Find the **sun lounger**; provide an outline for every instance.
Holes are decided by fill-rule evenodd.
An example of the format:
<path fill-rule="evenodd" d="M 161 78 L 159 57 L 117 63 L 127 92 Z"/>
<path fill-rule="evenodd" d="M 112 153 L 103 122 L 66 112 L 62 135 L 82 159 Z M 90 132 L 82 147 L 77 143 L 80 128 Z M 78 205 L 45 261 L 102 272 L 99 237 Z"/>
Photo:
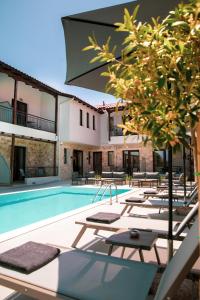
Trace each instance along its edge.
<path fill-rule="evenodd" d="M 133 207 L 153 208 L 157 208 L 160 209 L 158 210 L 168 208 L 168 203 L 167 198 L 159 199 L 147 199 L 140 197 L 131 197 L 127 199 L 124 201 L 120 203 L 124 205 L 123 211 L 122 209 L 121 215 L 125 215 L 123 214 L 127 211 L 129 214 Z M 190 197 L 190 198 L 187 199 L 187 201 L 186 203 L 184 199 L 174 202 L 176 201 L 173 202 L 173 207 L 176 208 L 187 206 L 188 206 L 193 203 L 196 199 L 198 195 L 198 192 L 196 188 L 195 190 Z M 154 197 L 154 195 L 151 196 Z"/>
<path fill-rule="evenodd" d="M 122 216 L 119 220 L 116 221 L 111 224 L 103 223 L 101 221 L 97 224 L 97 220 L 94 222 L 88 221 L 85 219 L 77 221 L 75 223 L 82 226 L 77 236 L 72 244 L 72 247 L 76 247 L 78 243 L 87 229 L 94 229 L 96 234 L 100 230 L 115 232 L 121 229 L 126 229 L 133 228 L 141 230 L 149 230 L 157 233 L 159 238 L 166 238 L 168 230 L 168 221 L 164 220 L 147 219 L 143 219 L 139 218 Z M 188 215 L 183 219 L 181 223 L 173 222 L 173 226 L 174 230 L 173 235 L 178 239 L 182 240 L 181 234 L 188 225 L 197 214 L 198 212 L 198 202 Z M 176 229 L 178 226 L 178 230 Z"/>
<path fill-rule="evenodd" d="M 188 192 L 186 195 L 186 199 L 185 199 L 184 192 L 185 191 L 180 191 L 175 193 L 174 192 L 172 196 L 174 200 L 183 200 L 184 198 L 184 200 L 189 201 L 192 196 L 193 198 L 193 195 L 197 195 L 198 191 L 198 190 L 197 186 L 195 186 L 192 191 Z M 164 192 L 155 194 L 156 193 L 152 194 L 152 193 L 147 194 L 149 193 L 144 193 L 144 196 L 145 198 L 154 197 L 162 199 L 168 199 L 169 195 L 167 191 Z"/>
<path fill-rule="evenodd" d="M 146 300 L 157 270 L 157 266 L 150 264 L 132 261 L 74 249 L 75 250 L 67 250 L 61 253 L 59 257 L 40 269 L 28 275 L 24 274 L 1 267 L 0 270 L 0 284 L 36 299 L 43 299 L 47 300 L 56 299 L 63 299 L 67 300 L 74 299 L 81 299 L 100 300 L 104 299 L 117 300 Z M 172 296 L 189 272 L 199 255 L 198 224 L 196 220 L 189 233 L 172 259 L 163 274 L 155 296 L 153 300 L 162 300 Z"/>

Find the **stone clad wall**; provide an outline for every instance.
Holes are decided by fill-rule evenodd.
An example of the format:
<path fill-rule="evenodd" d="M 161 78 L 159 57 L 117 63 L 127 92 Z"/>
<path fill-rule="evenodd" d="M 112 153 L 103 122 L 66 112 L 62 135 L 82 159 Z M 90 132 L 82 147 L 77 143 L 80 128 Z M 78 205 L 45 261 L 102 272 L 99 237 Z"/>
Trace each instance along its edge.
<path fill-rule="evenodd" d="M 46 167 L 53 167 L 54 163 L 54 147 L 53 143 L 49 143 L 38 141 L 32 140 L 28 140 L 16 138 L 15 141 L 15 145 L 18 146 L 22 146 L 27 148 L 26 153 L 26 166 L 29 167 L 41 167 L 39 166 Z"/>
<path fill-rule="evenodd" d="M 123 170 L 123 151 L 128 150 L 139 150 L 140 160 L 140 170 L 143 171 L 152 171 L 153 169 L 153 152 L 152 148 L 150 144 L 145 147 L 144 147 L 141 142 L 140 144 L 132 144 L 112 145 L 100 147 L 97 151 L 102 151 L 102 169 L 105 171 L 110 171 L 113 169 Z M 108 166 L 108 151 L 114 151 L 114 166 L 112 167 Z"/>
<path fill-rule="evenodd" d="M 94 147 L 89 146 L 85 145 L 76 144 L 68 143 L 61 143 L 60 148 L 58 151 L 60 151 L 60 178 L 64 180 L 66 179 L 70 179 L 72 178 L 73 166 L 73 150 L 78 150 L 83 151 L 83 175 L 89 171 L 93 169 L 93 160 L 92 151 L 94 151 Z M 67 150 L 67 164 L 64 164 L 64 148 L 68 149 Z M 89 157 L 89 152 L 91 153 L 90 163 L 89 165 L 88 155 Z"/>
<path fill-rule="evenodd" d="M 8 164 L 9 168 L 10 166 L 10 158 L 11 146 L 12 138 L 10 136 L 0 135 L 0 153 L 5 159 Z"/>
<path fill-rule="evenodd" d="M 24 139 L 15 137 L 15 146 L 19 146 L 26 147 L 26 166 L 27 168 L 34 167 L 32 168 L 39 167 L 53 167 L 54 165 L 54 144 L 40 141 Z M 11 136 L 7 136 L 2 134 L 1 136 L 0 134 L 0 154 L 5 158 L 10 168 L 10 158 L 11 146 L 12 138 Z"/>
<path fill-rule="evenodd" d="M 123 170 L 123 150 L 139 150 L 140 156 L 140 171 L 153 171 L 153 152 L 152 148 L 150 144 L 144 147 L 142 143 L 138 144 L 130 144 L 114 145 L 110 145 L 98 147 L 91 147 L 86 145 L 82 145 L 67 143 L 62 143 L 59 150 L 60 152 L 60 176 L 63 180 L 67 179 L 71 179 L 73 170 L 73 162 L 72 158 L 74 149 L 83 151 L 83 175 L 89 171 L 93 169 L 93 152 L 100 151 L 102 152 L 102 171 L 111 171 L 114 169 Z M 108 166 L 108 151 L 114 151 L 114 166 L 112 167 Z M 64 164 L 64 148 L 68 149 L 67 150 L 67 164 Z M 92 153 L 91 154 L 90 163 L 89 165 L 88 158 L 88 152 Z"/>

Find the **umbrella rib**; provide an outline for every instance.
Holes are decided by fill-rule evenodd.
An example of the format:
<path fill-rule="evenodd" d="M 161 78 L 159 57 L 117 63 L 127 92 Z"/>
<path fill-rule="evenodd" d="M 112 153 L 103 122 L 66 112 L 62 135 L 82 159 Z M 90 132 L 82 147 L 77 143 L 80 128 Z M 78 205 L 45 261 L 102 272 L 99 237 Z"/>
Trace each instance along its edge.
<path fill-rule="evenodd" d="M 67 81 L 67 83 L 70 83 L 74 80 L 79 79 L 79 78 L 88 74 L 94 71 L 99 69 L 100 68 L 105 66 L 109 64 L 109 62 L 108 62 L 106 63 L 105 63 L 92 69 L 81 74 Z M 121 59 L 121 56 L 120 56 L 115 59 L 119 60 Z"/>
<path fill-rule="evenodd" d="M 104 26 L 114 28 L 118 28 L 118 26 L 115 26 L 117 25 L 107 23 L 94 21 L 90 20 L 86 20 L 72 17 L 67 17 L 66 19 L 73 21 L 84 23 L 86 23 L 96 25 Z"/>

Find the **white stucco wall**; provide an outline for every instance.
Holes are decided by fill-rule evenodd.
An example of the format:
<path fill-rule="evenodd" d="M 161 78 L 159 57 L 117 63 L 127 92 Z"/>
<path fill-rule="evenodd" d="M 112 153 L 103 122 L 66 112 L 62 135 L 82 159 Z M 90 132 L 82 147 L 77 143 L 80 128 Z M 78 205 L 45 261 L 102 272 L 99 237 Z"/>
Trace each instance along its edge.
<path fill-rule="evenodd" d="M 18 81 L 17 98 L 17 100 L 22 101 L 25 103 L 27 103 L 28 113 L 33 115 L 47 119 L 53 121 L 55 121 L 55 98 L 51 95 L 47 93 L 39 91 L 39 90 L 35 88 L 20 81 Z M 4 101 L 8 101 L 11 105 L 14 95 L 14 79 L 10 77 L 9 77 L 4 73 L 0 73 L 0 102 Z"/>
<path fill-rule="evenodd" d="M 135 135 L 131 135 L 129 136 L 125 136 L 127 137 L 121 136 L 112 136 L 109 142 L 107 143 L 111 145 L 112 144 L 116 145 L 117 144 L 125 144 L 123 143 L 130 144 L 138 144 L 142 142 L 142 137 L 140 136 Z"/>
<path fill-rule="evenodd" d="M 60 142 L 68 141 L 69 139 L 69 124 L 70 106 L 70 101 L 72 101 L 71 98 L 70 98 L 59 96 L 58 99 L 58 134 Z"/>
<path fill-rule="evenodd" d="M 51 141 L 56 141 L 57 139 L 56 135 L 53 133 L 48 132 L 40 130 L 38 130 L 26 127 L 16 125 L 0 121 L 0 132 L 3 132 L 9 134 L 14 134 L 22 136 L 35 138 L 38 139 L 43 139 Z"/>
<path fill-rule="evenodd" d="M 39 90 L 35 89 L 30 86 L 25 84 L 25 83 L 19 81 L 18 84 L 17 100 L 19 100 L 27 104 L 27 110 L 28 114 L 31 114 L 36 116 L 40 116 L 41 114 L 41 93 Z"/>
<path fill-rule="evenodd" d="M 5 101 L 9 101 L 7 102 L 11 103 L 12 99 L 14 96 L 14 79 L 13 79 L 5 74 L 0 72 L 0 102 Z"/>
<path fill-rule="evenodd" d="M 100 117 L 101 115 L 92 109 L 72 99 L 68 99 L 65 97 L 59 97 L 59 116 L 60 120 L 59 124 L 63 124 L 59 128 L 60 141 L 67 142 L 83 144 L 88 145 L 93 145 L 97 146 L 100 145 Z M 86 115 L 88 111 L 89 115 L 90 123 L 90 128 L 87 128 L 86 119 Z M 83 126 L 80 126 L 80 108 L 83 112 Z M 93 130 L 93 114 L 95 117 L 95 130 Z"/>
<path fill-rule="evenodd" d="M 104 114 L 100 115 L 100 125 L 101 131 L 100 129 L 101 137 L 101 145 L 104 145 L 108 143 L 108 136 L 109 138 L 108 133 L 108 114 L 106 111 Z"/>
<path fill-rule="evenodd" d="M 51 95 L 44 92 L 41 92 L 41 117 L 42 117 L 49 120 L 54 121 L 55 121 L 55 97 Z"/>

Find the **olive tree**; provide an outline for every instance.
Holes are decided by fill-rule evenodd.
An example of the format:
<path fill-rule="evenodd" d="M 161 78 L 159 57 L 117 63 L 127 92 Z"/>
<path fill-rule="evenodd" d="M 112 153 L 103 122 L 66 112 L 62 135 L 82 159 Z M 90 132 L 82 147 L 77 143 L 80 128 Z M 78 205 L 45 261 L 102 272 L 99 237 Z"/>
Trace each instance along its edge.
<path fill-rule="evenodd" d="M 199 72 L 200 66 L 200 1 L 193 1 L 187 5 L 180 4 L 175 10 L 170 12 L 167 18 L 161 22 L 157 19 L 152 19 L 152 23 L 145 23 L 137 22 L 137 6 L 132 15 L 125 9 L 123 23 L 116 23 L 118 31 L 127 33 L 121 55 L 121 59 L 117 60 L 115 56 L 116 47 L 110 50 L 110 36 L 104 45 L 99 45 L 94 37 L 89 37 L 90 45 L 84 49 L 87 50 L 92 49 L 96 51 L 96 56 L 92 61 L 99 61 L 109 63 L 108 71 L 101 74 L 108 78 L 107 89 L 110 93 L 126 102 L 126 113 L 129 117 L 121 126 L 124 130 L 124 135 L 127 132 L 137 132 L 145 136 L 146 141 L 151 141 L 155 147 L 160 147 L 165 148 L 169 146 L 176 147 L 182 144 L 187 144 L 187 134 L 190 129 L 194 127 L 198 119 L 197 113 L 200 107 L 200 76 Z"/>
<path fill-rule="evenodd" d="M 110 42 L 110 36 L 104 45 L 100 45 L 94 36 L 89 37 L 90 45 L 83 50 L 94 50 L 95 52 L 92 62 L 97 61 L 108 63 L 108 70 L 101 75 L 108 77 L 107 90 L 117 98 L 120 98 L 126 105 L 124 111 L 124 122 L 118 126 L 123 128 L 124 136 L 128 132 L 136 132 L 144 136 L 144 142 L 152 141 L 153 147 L 169 149 L 169 237 L 169 258 L 171 258 L 173 249 L 172 220 L 172 148 L 175 149 L 183 145 L 188 146 L 188 132 L 194 129 L 198 119 L 198 114 L 200 106 L 200 1 L 194 0 L 187 4 L 180 4 L 174 11 L 170 11 L 168 16 L 162 21 L 152 18 L 152 23 L 145 23 L 137 22 L 137 14 L 139 7 L 136 7 L 132 15 L 125 9 L 123 22 L 115 24 L 118 32 L 125 32 L 126 36 L 123 43 L 123 48 L 121 52 L 121 60 L 116 59 L 115 51 L 118 45 L 111 49 Z"/>

